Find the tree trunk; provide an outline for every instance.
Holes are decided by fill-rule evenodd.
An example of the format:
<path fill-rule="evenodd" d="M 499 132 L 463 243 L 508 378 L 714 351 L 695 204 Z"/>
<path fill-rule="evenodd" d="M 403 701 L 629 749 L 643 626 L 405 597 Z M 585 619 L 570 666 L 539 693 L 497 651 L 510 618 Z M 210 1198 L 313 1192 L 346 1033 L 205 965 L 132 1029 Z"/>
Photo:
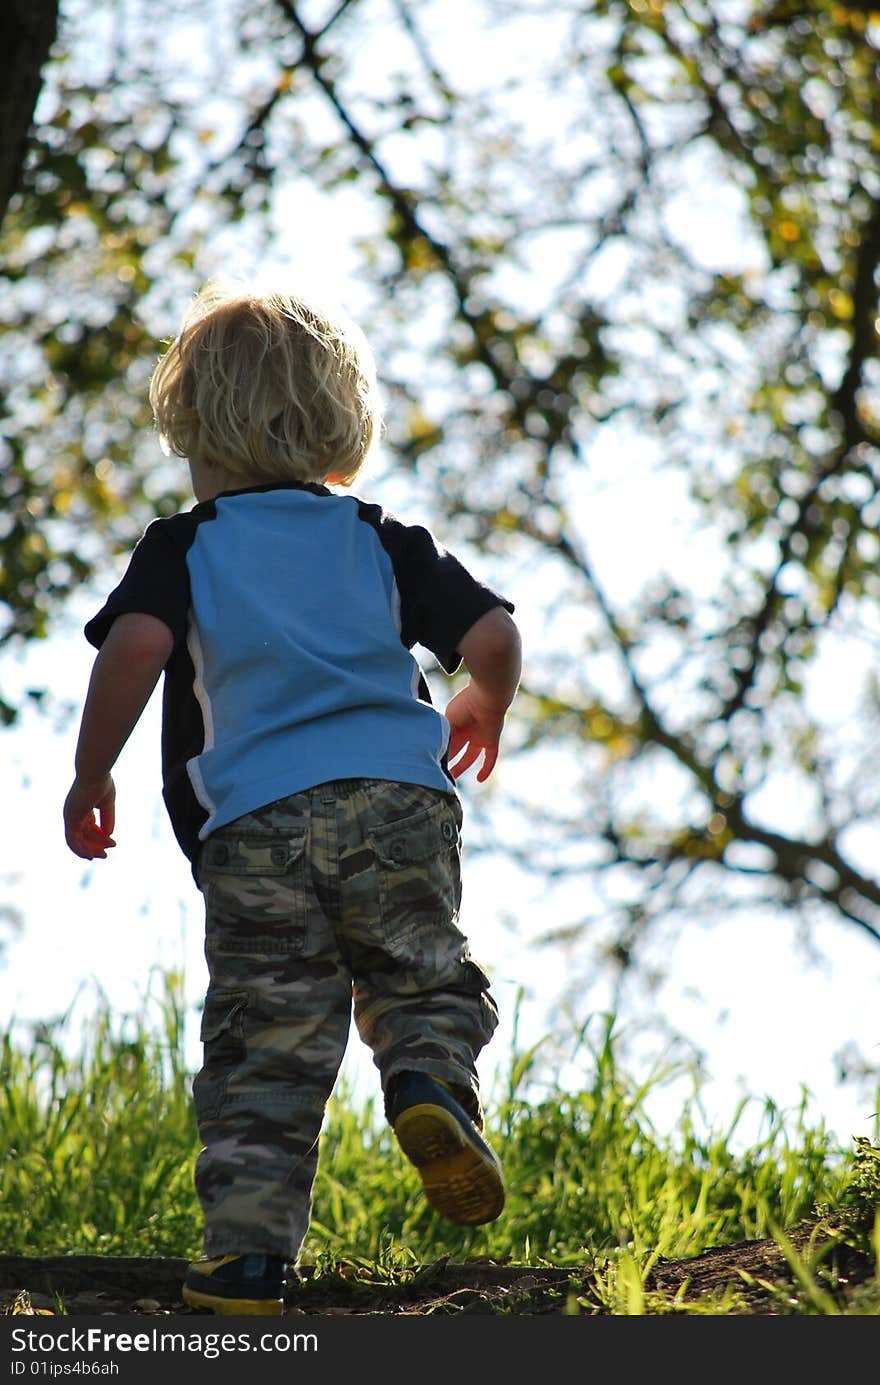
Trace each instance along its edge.
<path fill-rule="evenodd" d="M 9 202 L 18 187 L 25 158 L 34 109 L 40 92 L 43 68 L 56 35 L 59 0 L 6 0 L 0 7 L 0 221 L 5 214 Z"/>

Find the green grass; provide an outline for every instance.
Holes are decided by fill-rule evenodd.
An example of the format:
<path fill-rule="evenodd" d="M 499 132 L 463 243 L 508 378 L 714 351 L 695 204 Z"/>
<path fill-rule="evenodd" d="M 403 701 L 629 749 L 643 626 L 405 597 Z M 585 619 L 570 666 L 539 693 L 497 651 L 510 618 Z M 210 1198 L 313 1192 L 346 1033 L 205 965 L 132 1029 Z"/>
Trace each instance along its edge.
<path fill-rule="evenodd" d="M 348 1260 L 374 1269 L 479 1255 L 531 1265 L 607 1267 L 608 1311 L 637 1312 L 645 1269 L 660 1256 L 676 1260 L 733 1242 L 777 1236 L 822 1210 L 844 1227 L 843 1240 L 876 1255 L 874 1215 L 880 1199 L 880 1149 L 864 1140 L 848 1151 L 837 1147 L 824 1130 L 808 1127 L 802 1110 L 786 1118 L 767 1104 L 760 1140 L 734 1153 L 740 1112 L 727 1131 L 699 1135 L 694 1104 L 686 1101 L 674 1131 L 659 1135 L 644 1109 L 655 1084 L 668 1080 L 668 1072 L 636 1084 L 618 1064 L 614 1024 L 608 1021 L 597 1048 L 583 1056 L 588 1079 L 581 1091 L 562 1090 L 540 1073 L 535 1055 L 512 1054 L 505 1090 L 487 1103 L 488 1134 L 503 1158 L 509 1192 L 504 1217 L 486 1228 L 458 1229 L 435 1216 L 421 1197 L 418 1176 L 402 1157 L 374 1099 L 356 1106 L 343 1087 L 328 1106 L 311 1225 L 302 1260 L 320 1267 Z M 102 1006 L 72 1058 L 63 1023 L 39 1026 L 26 1046 L 6 1032 L 0 1048 L 0 1243 L 5 1254 L 38 1255 L 88 1253 L 187 1257 L 201 1250 L 201 1221 L 191 1176 L 198 1143 L 184 1056 L 184 1026 L 179 981 L 170 975 L 158 1000 L 148 997 L 141 1014 L 114 1016 Z"/>

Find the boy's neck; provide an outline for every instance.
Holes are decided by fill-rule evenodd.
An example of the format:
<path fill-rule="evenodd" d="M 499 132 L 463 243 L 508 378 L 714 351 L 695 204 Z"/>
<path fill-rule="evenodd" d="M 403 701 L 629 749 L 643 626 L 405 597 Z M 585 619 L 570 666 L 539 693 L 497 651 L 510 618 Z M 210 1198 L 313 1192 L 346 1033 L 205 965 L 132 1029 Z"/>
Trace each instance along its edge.
<path fill-rule="evenodd" d="M 212 500 L 224 492 L 244 489 L 250 484 L 269 483 L 266 477 L 250 480 L 239 473 L 232 472 L 218 464 L 190 459 L 188 462 L 193 492 L 196 500 L 200 502 Z M 315 480 L 314 484 L 325 485 L 344 484 L 336 474 L 332 473 L 324 480 Z M 277 484 L 281 485 L 290 479 L 278 477 Z"/>
<path fill-rule="evenodd" d="M 247 481 L 219 465 L 191 458 L 188 463 L 194 496 L 198 502 L 212 500 L 224 491 L 241 487 Z"/>

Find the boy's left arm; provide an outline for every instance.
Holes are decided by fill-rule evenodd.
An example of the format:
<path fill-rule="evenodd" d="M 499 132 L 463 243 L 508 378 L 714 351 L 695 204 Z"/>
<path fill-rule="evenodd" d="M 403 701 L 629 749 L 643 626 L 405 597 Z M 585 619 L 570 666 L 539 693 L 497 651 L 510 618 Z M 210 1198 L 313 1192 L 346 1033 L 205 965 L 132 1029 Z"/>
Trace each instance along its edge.
<path fill-rule="evenodd" d="M 72 852 L 85 859 L 106 858 L 107 849 L 115 845 L 112 835 L 115 823 L 115 789 L 110 772 L 145 707 L 172 652 L 174 641 L 170 628 L 161 620 L 145 613 L 129 612 L 116 617 L 96 658 L 83 711 L 75 759 L 76 776 L 64 804 L 65 839 Z"/>

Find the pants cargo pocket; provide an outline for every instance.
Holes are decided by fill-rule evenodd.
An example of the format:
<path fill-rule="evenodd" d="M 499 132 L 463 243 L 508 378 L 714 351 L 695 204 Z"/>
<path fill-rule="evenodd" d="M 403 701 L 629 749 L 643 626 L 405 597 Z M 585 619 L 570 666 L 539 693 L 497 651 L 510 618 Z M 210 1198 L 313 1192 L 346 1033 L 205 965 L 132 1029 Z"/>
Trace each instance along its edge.
<path fill-rule="evenodd" d="M 299 953 L 303 950 L 306 918 L 305 885 L 305 834 L 293 835 L 239 828 L 234 825 L 221 829 L 205 843 L 197 877 L 206 900 L 207 950 L 265 957 Z"/>
<path fill-rule="evenodd" d="M 368 842 L 375 856 L 382 925 L 386 944 L 391 951 L 407 942 L 417 930 L 427 925 L 454 921 L 457 917 L 461 894 L 460 863 L 460 811 L 455 801 L 443 799 L 404 818 L 373 827 L 368 836 Z"/>
<path fill-rule="evenodd" d="M 248 1002 L 248 992 L 215 990 L 209 992 L 205 1002 L 200 1029 L 200 1038 L 203 1045 L 203 1066 L 193 1081 L 193 1093 L 198 1123 L 217 1116 L 222 1108 L 230 1075 L 240 1064 L 246 1055 L 244 1032 L 244 1016 Z"/>

